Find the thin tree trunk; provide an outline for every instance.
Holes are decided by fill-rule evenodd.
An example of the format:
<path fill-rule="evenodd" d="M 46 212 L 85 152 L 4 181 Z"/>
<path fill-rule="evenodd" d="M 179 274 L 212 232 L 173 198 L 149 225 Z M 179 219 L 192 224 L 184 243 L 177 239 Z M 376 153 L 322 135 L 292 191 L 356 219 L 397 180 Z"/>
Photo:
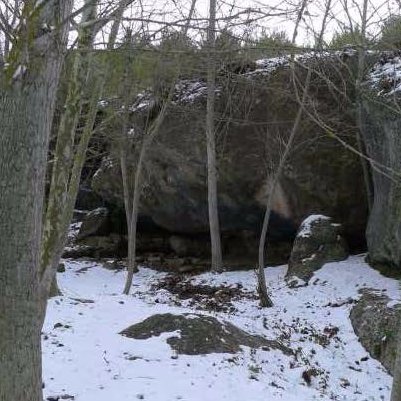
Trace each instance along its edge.
<path fill-rule="evenodd" d="M 80 138 L 74 154 L 70 156 L 70 160 L 66 160 L 64 151 L 74 142 L 58 140 L 57 145 L 55 165 L 53 171 L 59 179 L 66 187 L 65 192 L 58 190 L 50 191 L 47 219 L 53 214 L 57 216 L 58 224 L 49 226 L 48 236 L 43 239 L 42 250 L 49 250 L 48 258 L 42 262 L 43 274 L 51 274 L 50 296 L 57 296 L 60 292 L 57 284 L 56 273 L 67 239 L 69 225 L 71 221 L 78 192 L 82 169 L 85 161 L 86 153 L 92 135 L 98 108 L 98 102 L 102 95 L 107 75 L 107 72 L 94 79 L 93 89 L 83 131 Z M 65 116 L 74 125 L 69 125 L 70 131 L 66 130 L 66 126 L 60 125 L 59 135 L 64 138 L 74 138 L 82 99 L 74 97 L 67 101 L 67 109 L 66 114 L 70 116 Z M 130 0 L 121 0 L 116 11 L 108 40 L 107 49 L 110 50 L 114 49 L 123 13 Z M 75 61 L 81 63 L 82 71 L 81 79 L 85 77 L 85 81 L 72 78 L 73 88 L 87 81 L 89 73 L 90 58 L 82 65 L 82 59 Z M 95 31 L 83 31 L 81 38 L 80 49 L 91 48 Z M 91 21 L 95 18 L 97 1 L 88 0 L 89 7 L 86 12 L 85 20 Z M 83 86 L 79 89 L 83 92 Z M 66 168 L 69 163 L 69 169 Z"/>
<path fill-rule="evenodd" d="M 37 12 L 33 21 L 28 17 L 34 15 L 30 1 L 24 10 L 27 22 L 9 55 L 16 57 L 9 67 L 11 79 L 0 87 L 0 239 L 1 270 L 0 276 L 0 401 L 43 401 L 42 391 L 40 334 L 45 312 L 46 300 L 43 296 L 43 288 L 39 274 L 43 203 L 47 152 L 58 83 L 63 57 L 59 49 L 65 49 L 68 26 L 57 27 L 55 31 L 41 36 L 37 34 L 45 23 L 49 26 L 57 26 L 57 22 L 65 20 L 71 11 L 73 1 L 46 1 Z M 23 46 L 25 51 L 17 53 Z M 29 60 L 23 57 L 29 53 Z M 27 31 L 30 39 L 27 43 Z"/>
<path fill-rule="evenodd" d="M 86 153 L 93 131 L 98 109 L 98 102 L 101 96 L 104 80 L 97 79 L 90 103 L 88 113 L 86 117 L 86 121 L 75 153 L 70 175 L 68 190 L 63 210 L 60 210 L 61 219 L 60 220 L 60 231 L 58 234 L 58 243 L 54 244 L 52 262 L 46 274 L 51 274 L 51 285 L 49 295 L 50 297 L 59 295 L 60 291 L 58 287 L 56 278 L 57 268 L 60 262 L 68 236 L 68 229 L 73 216 L 76 199 L 79 189 L 81 174 L 86 158 Z"/>
<path fill-rule="evenodd" d="M 195 14 L 195 9 L 197 0 L 192 0 L 190 9 L 188 18 L 186 23 L 182 30 L 182 32 L 184 36 L 187 35 L 188 31 L 190 27 L 191 22 L 193 18 L 194 12 Z"/>
<path fill-rule="evenodd" d="M 363 141 L 362 140 L 363 115 L 362 98 L 362 84 L 364 77 L 366 65 L 366 52 L 367 48 L 366 37 L 367 22 L 368 0 L 364 0 L 363 4 L 361 30 L 361 43 L 359 44 L 358 55 L 358 67 L 356 85 L 356 92 L 357 114 L 356 118 L 358 130 L 357 133 L 357 147 L 360 154 L 363 155 L 360 159 L 362 167 L 365 187 L 368 210 L 370 212 L 372 205 L 373 192 L 371 178 L 369 169 L 369 165 L 365 157 L 366 153 Z"/>
<path fill-rule="evenodd" d="M 129 236 L 128 245 L 128 273 L 123 293 L 127 295 L 129 294 L 133 279 L 134 273 L 138 271 L 136 263 L 136 254 L 137 232 L 137 223 L 140 200 L 140 196 L 142 191 L 142 174 L 143 164 L 147 149 L 145 144 L 143 144 L 140 152 L 139 159 L 136 166 L 132 200 L 132 205 L 130 205 L 131 209 L 129 215 L 128 238 Z"/>
<path fill-rule="evenodd" d="M 291 43 L 294 45 L 296 44 L 296 40 L 298 35 L 298 29 L 304 13 L 306 7 L 308 2 L 308 0 L 302 0 L 299 11 L 297 15 L 297 19 L 295 25 L 295 27 L 293 32 L 292 41 Z"/>
<path fill-rule="evenodd" d="M 282 172 L 287 162 L 296 136 L 298 132 L 307 98 L 311 79 L 311 69 L 308 69 L 308 71 L 305 83 L 302 100 L 288 140 L 283 154 L 280 160 L 279 165 L 273 179 L 270 189 L 266 205 L 266 209 L 259 242 L 258 261 L 258 291 L 260 299 L 260 305 L 263 307 L 270 307 L 274 305 L 268 294 L 266 283 L 264 270 L 265 266 L 266 240 L 268 227 L 270 219 L 271 211 L 276 188 L 282 174 Z"/>
<path fill-rule="evenodd" d="M 264 269 L 265 269 L 265 265 L 266 241 L 272 206 L 276 188 L 289 155 L 301 121 L 304 105 L 306 101 L 311 77 L 311 71 L 309 68 L 308 70 L 303 97 L 288 141 L 286 145 L 285 150 L 280 160 L 279 165 L 272 182 L 266 205 L 266 208 L 259 242 L 257 274 L 257 290 L 259 295 L 260 307 L 272 307 L 273 303 L 268 293 Z M 301 0 L 301 5 L 297 17 L 292 38 L 292 45 L 295 47 L 299 26 L 303 15 L 307 5 L 307 0 Z M 291 61 L 292 73 L 295 74 L 294 67 L 295 54 L 291 53 Z M 294 80 L 294 90 L 296 90 L 295 79 Z M 323 36 L 324 31 L 322 28 L 321 37 Z M 324 19 L 322 26 L 324 26 L 325 22 Z M 328 14 L 328 10 L 326 10 L 326 15 Z"/>
<path fill-rule="evenodd" d="M 151 146 L 162 125 L 165 118 L 168 106 L 169 106 L 175 91 L 175 82 L 180 73 L 179 67 L 176 72 L 176 77 L 172 79 L 172 85 L 159 113 L 153 123 L 151 123 L 149 128 L 145 127 L 146 131 L 140 147 L 138 159 L 135 168 L 135 173 L 132 185 L 130 179 L 127 158 L 127 149 L 129 149 L 126 143 L 126 137 L 128 130 L 128 114 L 125 112 L 122 131 L 123 137 L 119 142 L 120 150 L 120 162 L 122 178 L 124 202 L 128 231 L 128 262 L 127 271 L 128 271 L 123 293 L 128 295 L 131 288 L 134 274 L 138 271 L 136 260 L 137 232 L 137 226 L 141 194 L 143 189 L 143 180 L 142 175 L 144 162 L 145 162 L 148 150 Z M 187 23 L 183 29 L 183 35 L 187 34 L 190 21 L 192 18 L 195 10 L 196 0 L 192 0 L 191 7 L 188 18 Z M 125 82 L 124 86 L 130 86 L 129 73 L 126 69 L 125 76 Z M 127 91 L 125 101 L 125 110 L 128 110 L 129 93 Z"/>
<path fill-rule="evenodd" d="M 216 37 L 216 0 L 210 0 L 209 7 L 208 46 L 209 52 L 208 57 L 207 80 L 207 101 L 206 124 L 207 160 L 207 168 L 208 176 L 207 180 L 208 194 L 208 205 L 211 247 L 211 266 L 213 271 L 217 272 L 221 272 L 223 268 L 220 229 L 219 216 L 218 212 L 217 179 L 216 145 L 215 136 L 215 103 L 216 81 L 215 43 Z"/>
<path fill-rule="evenodd" d="M 140 151 L 136 165 L 134 181 L 132 190 L 134 195 L 129 195 L 125 202 L 129 209 L 127 216 L 128 228 L 128 272 L 126 281 L 123 292 L 124 294 L 128 295 L 132 284 L 134 273 L 138 271 L 135 259 L 136 257 L 136 246 L 137 240 L 136 236 L 137 232 L 137 224 L 140 201 L 140 199 L 143 187 L 143 181 L 142 174 L 144 162 L 146 159 L 147 153 L 155 137 L 158 133 L 163 122 L 174 92 L 175 85 L 173 79 L 173 83 L 170 89 L 168 97 L 165 101 L 156 119 L 147 132 L 145 132 L 145 136 L 140 146 Z M 123 185 L 127 185 L 128 181 L 128 174 L 123 180 Z M 126 187 L 123 192 L 126 194 L 130 191 Z M 127 175 L 127 168 L 124 169 Z M 132 204 L 128 204 L 131 199 Z M 125 167 L 126 165 L 126 158 L 125 160 Z"/>
<path fill-rule="evenodd" d="M 134 180 L 130 174 L 128 163 L 128 154 L 131 149 L 129 141 L 127 136 L 129 131 L 129 104 L 132 95 L 130 91 L 125 89 L 133 86 L 131 75 L 130 67 L 133 61 L 132 52 L 132 34 L 130 33 L 127 39 L 127 43 L 129 51 L 124 73 L 123 84 L 125 93 L 124 98 L 124 112 L 121 136 L 118 143 L 120 155 L 120 166 L 122 178 L 124 205 L 127 226 L 128 242 L 127 269 L 127 276 L 123 291 L 124 294 L 128 295 L 132 284 L 134 273 L 138 272 L 138 268 L 136 262 L 136 252 L 137 218 L 140 196 L 138 198 L 138 191 L 141 190 L 139 183 L 141 175 L 142 164 L 140 160 L 136 166 Z M 140 151 L 139 160 L 141 157 L 142 151 Z"/>
<path fill-rule="evenodd" d="M 81 110 L 83 96 L 88 77 L 91 56 L 87 54 L 83 55 L 80 51 L 89 49 L 93 46 L 94 34 L 93 26 L 78 29 L 78 48 L 74 56 L 72 71 L 68 87 L 68 93 L 65 106 L 65 110 L 62 115 L 57 135 L 57 140 L 52 170 L 51 181 L 43 232 L 41 264 L 41 272 L 47 284 L 48 289 L 52 288 L 51 295 L 59 295 L 59 291 L 56 280 L 56 271 L 59 260 L 59 248 L 63 240 L 65 228 L 64 210 L 67 205 L 68 189 L 72 165 L 74 157 L 74 146 L 76 129 Z M 86 23 L 96 19 L 97 1 L 86 0 L 81 23 L 82 27 Z"/>
<path fill-rule="evenodd" d="M 331 8 L 332 2 L 332 0 L 327 0 L 325 11 L 322 22 L 321 30 L 320 30 L 316 45 L 318 50 L 321 51 L 323 50 L 324 39 L 324 35 L 326 28 L 328 16 Z"/>

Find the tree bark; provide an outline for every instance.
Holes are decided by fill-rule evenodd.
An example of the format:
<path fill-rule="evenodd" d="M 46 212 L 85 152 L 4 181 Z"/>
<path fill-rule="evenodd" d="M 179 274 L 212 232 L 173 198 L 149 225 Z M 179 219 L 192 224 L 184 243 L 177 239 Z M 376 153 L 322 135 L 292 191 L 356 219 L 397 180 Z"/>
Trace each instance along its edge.
<path fill-rule="evenodd" d="M 56 279 L 56 270 L 61 256 L 60 250 L 64 245 L 65 231 L 69 229 L 65 217 L 65 209 L 67 205 L 70 174 L 74 157 L 74 146 L 76 129 L 81 110 L 85 84 L 87 83 L 91 56 L 87 54 L 83 55 L 81 51 L 93 47 L 94 29 L 92 25 L 78 30 L 78 48 L 75 53 L 72 71 L 69 81 L 67 98 L 64 111 L 62 115 L 57 135 L 57 140 L 52 170 L 50 191 L 49 191 L 42 244 L 41 271 L 48 289 L 52 288 L 51 294 L 57 296 L 59 292 Z M 81 23 L 82 25 L 89 21 L 93 21 L 96 17 L 97 1 L 86 0 Z"/>
<path fill-rule="evenodd" d="M 89 69 L 91 65 L 91 56 L 87 54 L 83 55 L 78 53 L 74 62 L 74 71 L 70 80 L 70 86 L 69 95 L 66 102 L 66 110 L 62 118 L 58 134 L 55 158 L 53 166 L 52 185 L 49 196 L 45 227 L 45 233 L 42 245 L 42 272 L 46 275 L 50 274 L 51 285 L 50 290 L 50 296 L 60 295 L 60 291 L 57 284 L 56 274 L 67 238 L 69 225 L 72 219 L 82 171 L 89 142 L 92 136 L 98 107 L 98 102 L 103 93 L 107 72 L 93 79 L 93 88 L 83 130 L 75 149 L 74 145 L 75 133 L 79 116 L 81 112 L 81 105 L 85 85 L 89 79 Z M 115 12 L 107 45 L 108 50 L 114 49 L 123 13 L 130 0 L 121 0 Z M 96 25 L 90 24 L 86 28 L 81 29 L 80 33 L 78 50 L 86 51 L 93 47 L 93 42 L 96 31 Z M 88 0 L 82 22 L 95 20 L 98 1 Z"/>
<path fill-rule="evenodd" d="M 207 177 L 209 222 L 211 243 L 211 266 L 213 271 L 217 272 L 221 272 L 223 268 L 221 244 L 219 216 L 218 214 L 217 179 L 216 145 L 215 136 L 215 103 L 216 81 L 215 43 L 216 39 L 216 0 L 210 0 L 209 7 L 209 23 L 207 35 L 209 52 L 208 57 L 207 80 L 207 101 L 206 124 L 207 160 Z"/>
<path fill-rule="evenodd" d="M 367 49 L 366 40 L 366 32 L 368 20 L 368 0 L 363 0 L 363 6 L 361 18 L 362 18 L 361 25 L 361 43 L 359 43 L 358 54 L 358 66 L 356 84 L 356 105 L 357 103 L 356 121 L 358 129 L 357 136 L 357 144 L 358 150 L 361 155 L 360 160 L 362 167 L 365 186 L 367 203 L 369 212 L 371 211 L 372 207 L 373 194 L 371 177 L 370 172 L 369 165 L 365 157 L 366 153 L 364 144 L 362 140 L 363 119 L 362 92 L 362 83 L 365 75 L 366 63 L 366 53 Z"/>
<path fill-rule="evenodd" d="M 10 54 L 10 65 L 6 73 L 6 82 L 2 81 L 0 92 L 0 255 L 0 401 L 26 400 L 42 401 L 41 358 L 40 333 L 44 317 L 46 303 L 43 294 L 39 271 L 43 204 L 47 152 L 57 88 L 63 57 L 60 50 L 65 48 L 68 26 L 58 26 L 59 21 L 65 21 L 72 9 L 72 1 L 53 0 L 35 7 L 35 3 L 26 2 L 24 13 L 26 21 Z M 40 27 L 44 24 L 57 27 L 54 31 L 40 35 Z"/>

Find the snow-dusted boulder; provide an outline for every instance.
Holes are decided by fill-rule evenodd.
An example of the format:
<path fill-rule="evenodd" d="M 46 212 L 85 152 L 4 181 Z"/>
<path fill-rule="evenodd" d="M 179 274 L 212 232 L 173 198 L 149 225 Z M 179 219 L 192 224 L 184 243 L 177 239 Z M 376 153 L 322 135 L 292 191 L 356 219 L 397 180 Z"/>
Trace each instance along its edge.
<path fill-rule="evenodd" d="M 387 296 L 380 294 L 371 290 L 364 290 L 362 296 L 355 306 L 351 310 L 350 317 L 354 330 L 361 343 L 373 358 L 378 359 L 389 372 L 392 373 L 396 356 L 397 342 L 398 337 L 401 308 L 401 304 L 390 300 Z"/>
<path fill-rule="evenodd" d="M 77 237 L 80 240 L 92 236 L 100 236 L 109 234 L 110 228 L 109 210 L 104 207 L 100 207 L 89 212 L 84 218 Z"/>
<path fill-rule="evenodd" d="M 374 197 L 366 234 L 369 256 L 369 262 L 374 266 L 380 267 L 401 268 L 401 182 L 400 178 L 401 164 L 401 117 L 399 110 L 401 103 L 401 58 L 399 53 L 392 55 L 384 54 L 381 60 L 376 64 L 371 73 L 367 85 L 368 93 L 364 98 L 363 138 L 365 143 L 367 154 L 372 161 L 372 177 Z"/>
<path fill-rule="evenodd" d="M 347 247 L 340 233 L 341 225 L 334 223 L 331 218 L 323 215 L 311 215 L 303 221 L 298 231 L 292 250 L 286 277 L 289 284 L 296 287 L 306 285 L 315 271 L 321 268 L 325 263 L 344 260 L 348 257 Z"/>

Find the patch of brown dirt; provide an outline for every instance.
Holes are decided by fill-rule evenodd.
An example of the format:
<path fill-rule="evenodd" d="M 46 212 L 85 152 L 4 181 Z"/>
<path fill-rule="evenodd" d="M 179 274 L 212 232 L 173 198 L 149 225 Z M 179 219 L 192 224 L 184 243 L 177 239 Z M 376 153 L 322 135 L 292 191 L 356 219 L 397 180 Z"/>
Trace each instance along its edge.
<path fill-rule="evenodd" d="M 152 285 L 152 290 L 157 290 L 164 289 L 175 295 L 180 300 L 190 300 L 190 305 L 198 309 L 220 312 L 234 312 L 236 309 L 232 303 L 233 301 L 245 298 L 250 299 L 257 299 L 256 293 L 244 290 L 241 284 L 234 286 L 227 286 L 223 285 L 217 286 L 210 286 L 202 284 L 195 284 L 184 275 L 169 275 Z"/>

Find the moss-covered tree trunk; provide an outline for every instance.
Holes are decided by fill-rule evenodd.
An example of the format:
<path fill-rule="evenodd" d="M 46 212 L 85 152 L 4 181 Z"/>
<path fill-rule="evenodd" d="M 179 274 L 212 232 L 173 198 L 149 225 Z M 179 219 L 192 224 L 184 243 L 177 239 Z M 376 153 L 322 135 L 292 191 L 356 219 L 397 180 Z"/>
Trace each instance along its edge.
<path fill-rule="evenodd" d="M 74 157 L 74 150 L 75 136 L 78 120 L 81 114 L 82 102 L 88 77 L 91 56 L 88 51 L 93 47 L 94 33 L 94 25 L 88 25 L 88 21 L 93 21 L 96 17 L 97 1 L 85 0 L 80 27 L 78 31 L 78 47 L 74 55 L 74 59 L 69 81 L 67 98 L 57 134 L 56 148 L 52 165 L 51 184 L 48 198 L 42 245 L 41 265 L 42 273 L 50 277 L 48 281 L 52 282 L 52 295 L 56 295 L 58 291 L 55 272 L 59 261 L 60 248 L 65 234 L 66 218 L 65 208 L 67 208 L 69 179 Z"/>
<path fill-rule="evenodd" d="M 59 127 L 56 148 L 53 165 L 52 178 L 45 223 L 45 231 L 42 244 L 42 270 L 51 275 L 50 297 L 60 293 L 56 278 L 57 267 L 60 261 L 67 238 L 69 225 L 72 219 L 75 204 L 78 193 L 82 169 L 85 162 L 87 149 L 92 135 L 98 107 L 98 102 L 102 95 L 107 74 L 104 70 L 104 65 L 100 74 L 90 80 L 92 61 L 90 51 L 93 47 L 93 41 L 99 26 L 92 23 L 96 18 L 98 1 L 86 0 L 79 33 L 78 44 L 78 50 L 75 56 L 72 73 L 70 77 L 68 93 L 65 108 Z M 112 16 L 113 22 L 108 39 L 107 49 L 112 50 L 115 45 L 123 13 L 130 2 L 129 0 L 120 0 Z M 81 113 L 83 97 L 88 95 L 87 88 L 88 83 L 92 84 L 87 113 L 84 117 L 84 127 L 77 143 L 74 147 L 77 126 Z"/>
<path fill-rule="evenodd" d="M 63 58 L 62 50 L 66 45 L 67 24 L 60 25 L 60 21 L 66 21 L 72 6 L 72 0 L 51 0 L 39 5 L 34 2 L 26 1 L 23 13 L 25 24 L 21 28 L 8 59 L 9 67 L 1 77 L 0 98 L 0 302 L 0 401 L 26 400 L 33 401 L 43 401 L 42 391 L 40 335 L 47 300 L 43 297 L 43 284 L 40 274 L 40 248 L 45 176 L 48 145 L 58 82 Z M 52 27 L 43 33 L 43 26 Z"/>

